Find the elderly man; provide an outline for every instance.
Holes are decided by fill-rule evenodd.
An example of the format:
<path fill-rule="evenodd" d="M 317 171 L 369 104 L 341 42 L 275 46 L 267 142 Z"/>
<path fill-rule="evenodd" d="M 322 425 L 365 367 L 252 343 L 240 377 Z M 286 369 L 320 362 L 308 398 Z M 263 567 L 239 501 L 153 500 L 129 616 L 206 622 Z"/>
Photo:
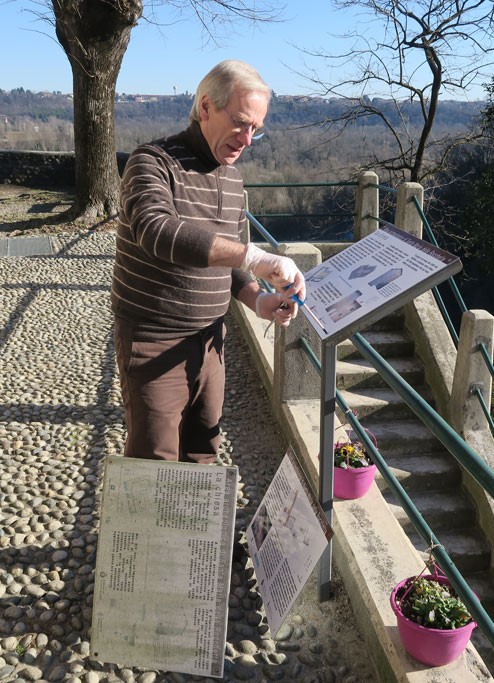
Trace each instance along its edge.
<path fill-rule="evenodd" d="M 208 463 L 215 461 L 220 443 L 220 419 L 222 414 L 225 375 L 223 349 L 225 334 L 224 318 L 232 295 L 260 316 L 286 326 L 297 311 L 290 295 L 306 296 L 304 278 L 291 259 L 266 253 L 252 244 L 244 245 L 238 239 L 246 221 L 242 179 L 234 164 L 260 133 L 268 107 L 271 91 L 254 68 L 238 60 L 228 60 L 215 66 L 199 84 L 190 114 L 190 126 L 181 133 L 140 146 L 129 156 L 121 186 L 121 202 L 111 298 L 115 321 L 115 343 L 127 426 L 126 456 Z M 263 293 L 254 278 L 265 279 L 282 293 Z"/>

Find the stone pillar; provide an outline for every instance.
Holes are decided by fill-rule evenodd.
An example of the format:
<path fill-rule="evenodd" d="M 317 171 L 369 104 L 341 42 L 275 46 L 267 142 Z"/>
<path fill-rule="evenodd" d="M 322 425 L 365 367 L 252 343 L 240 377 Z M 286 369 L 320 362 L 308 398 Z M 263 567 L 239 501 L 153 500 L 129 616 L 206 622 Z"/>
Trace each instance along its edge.
<path fill-rule="evenodd" d="M 320 375 L 301 346 L 299 338 L 304 337 L 318 359 L 320 359 L 321 340 L 301 309 L 296 317 L 287 328 L 276 327 L 273 364 L 273 406 L 276 414 L 279 410 L 282 401 L 304 400 L 320 398 Z M 295 261 L 300 270 L 304 273 L 321 263 L 321 251 L 309 243 L 293 243 L 288 245 L 282 245 L 282 253 Z"/>
<path fill-rule="evenodd" d="M 422 231 L 423 227 L 422 220 L 413 200 L 413 196 L 417 197 L 420 206 L 423 207 L 423 187 L 419 183 L 405 182 L 398 185 L 398 192 L 395 216 L 395 225 L 401 229 L 422 239 Z"/>
<path fill-rule="evenodd" d="M 461 434 L 471 431 L 476 431 L 489 428 L 488 423 L 474 389 L 479 389 L 489 410 L 491 405 L 492 377 L 479 347 L 482 342 L 492 360 L 493 351 L 494 317 L 485 310 L 471 310 L 465 312 L 462 317 L 456 365 L 454 375 L 451 399 L 451 418 L 452 424 L 456 431 Z"/>
<path fill-rule="evenodd" d="M 358 241 L 369 234 L 375 231 L 379 225 L 377 218 L 379 215 L 379 198 L 378 177 L 376 173 L 369 171 L 365 171 L 359 175 L 358 186 L 356 198 L 356 213 L 354 225 L 354 241 Z M 370 215 L 376 217 L 371 219 Z"/>

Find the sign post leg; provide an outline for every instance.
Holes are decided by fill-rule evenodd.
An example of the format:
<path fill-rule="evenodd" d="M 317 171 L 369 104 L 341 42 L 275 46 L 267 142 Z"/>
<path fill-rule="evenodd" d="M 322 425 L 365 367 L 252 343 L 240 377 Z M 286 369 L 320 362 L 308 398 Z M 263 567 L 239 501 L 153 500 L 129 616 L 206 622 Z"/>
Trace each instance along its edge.
<path fill-rule="evenodd" d="M 335 424 L 336 392 L 336 345 L 324 341 L 322 345 L 322 360 L 320 418 L 320 445 L 319 478 L 319 500 L 328 521 L 332 527 L 333 507 L 333 489 L 334 467 L 333 451 Z M 319 562 L 319 601 L 321 602 L 329 600 L 331 593 L 332 540 L 331 539 Z"/>

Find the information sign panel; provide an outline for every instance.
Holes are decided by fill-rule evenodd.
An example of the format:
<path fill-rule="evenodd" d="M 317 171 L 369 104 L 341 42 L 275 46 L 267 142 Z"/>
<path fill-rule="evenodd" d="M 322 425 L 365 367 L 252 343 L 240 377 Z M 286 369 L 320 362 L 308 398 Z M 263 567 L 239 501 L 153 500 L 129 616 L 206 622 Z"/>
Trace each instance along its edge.
<path fill-rule="evenodd" d="M 393 226 L 384 226 L 351 245 L 306 273 L 307 294 L 302 310 L 320 337 L 335 344 L 393 311 L 461 270 L 462 266 L 459 258 L 429 243 Z"/>
<path fill-rule="evenodd" d="M 310 486 L 293 450 L 289 448 L 247 530 L 247 540 L 267 618 L 272 634 L 276 634 L 327 546 L 333 532 L 321 507 Z"/>
<path fill-rule="evenodd" d="M 110 456 L 106 459 L 99 540 L 97 554 L 91 644 L 91 653 L 95 659 L 116 664 L 192 674 L 202 676 L 222 677 L 226 639 L 227 613 L 232 557 L 238 471 L 236 467 L 201 465 Z"/>

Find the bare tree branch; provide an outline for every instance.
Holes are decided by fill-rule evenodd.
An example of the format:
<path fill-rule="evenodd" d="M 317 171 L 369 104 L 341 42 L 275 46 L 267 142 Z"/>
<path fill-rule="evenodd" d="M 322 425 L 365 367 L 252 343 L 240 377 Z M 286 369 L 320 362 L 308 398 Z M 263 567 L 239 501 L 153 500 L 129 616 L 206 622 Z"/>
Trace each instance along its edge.
<path fill-rule="evenodd" d="M 340 37 L 353 45 L 339 54 L 302 49 L 309 57 L 319 57 L 338 75 L 337 80 L 329 83 L 314 72 L 302 74 L 315 86 L 318 94 L 341 98 L 349 103 L 343 114 L 327 123 L 334 128 L 348 126 L 350 122 L 367 118 L 378 117 L 391 134 L 396 146 L 396 155 L 387 159 L 375 160 L 381 167 L 401 175 L 401 178 L 420 182 L 433 175 L 436 167 L 440 167 L 449 151 L 460 143 L 456 139 L 453 145 L 446 144 L 440 159 L 430 150 L 438 147 L 438 142 L 431 140 L 440 100 L 446 93 L 467 94 L 468 89 L 485 81 L 487 71 L 494 63 L 494 3 L 490 0 L 416 0 L 409 2 L 398 0 L 333 0 L 335 8 L 359 8 L 374 19 L 371 37 L 368 30 L 356 31 Z M 403 102 L 417 102 L 420 108 L 422 121 L 420 130 L 409 128 L 403 114 Z M 395 115 L 392 119 L 386 114 L 375 97 L 381 95 L 394 103 Z M 465 144 L 472 141 L 470 134 L 464 134 Z"/>

